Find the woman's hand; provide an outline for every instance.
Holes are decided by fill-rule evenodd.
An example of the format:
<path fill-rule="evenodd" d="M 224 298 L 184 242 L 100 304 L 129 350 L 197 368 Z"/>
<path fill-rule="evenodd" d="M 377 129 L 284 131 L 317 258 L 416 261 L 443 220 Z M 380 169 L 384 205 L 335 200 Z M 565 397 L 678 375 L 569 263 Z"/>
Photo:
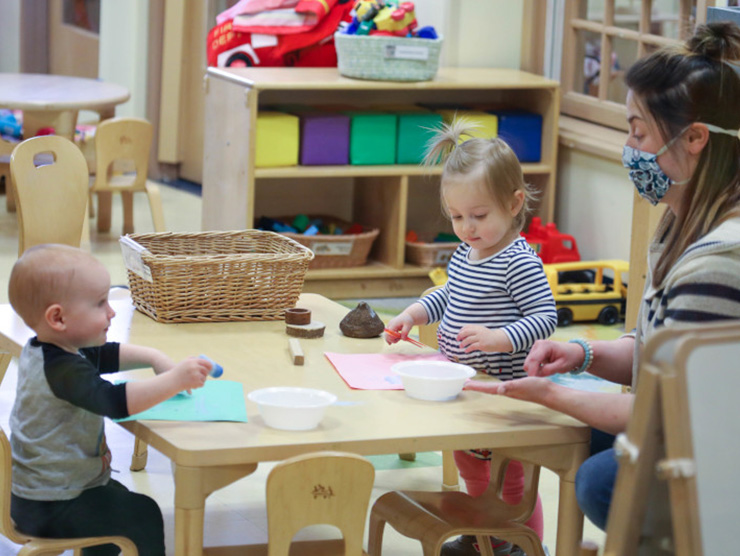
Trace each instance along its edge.
<path fill-rule="evenodd" d="M 465 384 L 464 389 L 505 396 L 532 402 L 543 404 L 553 385 L 551 381 L 545 378 L 535 377 L 529 377 L 502 382 L 495 382 L 471 380 Z"/>
<path fill-rule="evenodd" d="M 456 338 L 466 353 L 474 351 L 493 352 L 511 352 L 513 348 L 510 341 L 504 332 L 498 329 L 490 329 L 481 325 L 465 325 L 461 329 Z"/>
<path fill-rule="evenodd" d="M 538 340 L 533 345 L 524 363 L 524 369 L 529 376 L 536 376 L 543 377 L 568 372 L 579 367 L 585 359 L 585 353 L 583 347 L 576 343 L 562 342 L 547 340 Z"/>

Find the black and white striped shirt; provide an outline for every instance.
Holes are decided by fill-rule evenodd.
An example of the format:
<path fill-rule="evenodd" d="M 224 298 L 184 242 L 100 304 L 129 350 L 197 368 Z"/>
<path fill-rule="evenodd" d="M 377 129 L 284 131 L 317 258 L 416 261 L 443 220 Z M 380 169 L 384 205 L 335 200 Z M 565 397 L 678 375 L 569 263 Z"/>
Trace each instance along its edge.
<path fill-rule="evenodd" d="M 419 300 L 427 312 L 429 322 L 441 321 L 437 332 L 440 349 L 450 360 L 457 360 L 505 380 L 527 376 L 522 367 L 528 352 L 535 340 L 548 338 L 555 330 L 557 317 L 554 300 L 539 258 L 523 238 L 519 237 L 500 252 L 485 259 L 474 261 L 469 260 L 470 247 L 463 243 L 453 255 L 448 267 L 448 281 L 445 286 Z M 462 327 L 469 324 L 483 325 L 490 329 L 503 329 L 513 345 L 513 353 L 490 353 L 478 351 L 465 353 L 456 337 Z"/>

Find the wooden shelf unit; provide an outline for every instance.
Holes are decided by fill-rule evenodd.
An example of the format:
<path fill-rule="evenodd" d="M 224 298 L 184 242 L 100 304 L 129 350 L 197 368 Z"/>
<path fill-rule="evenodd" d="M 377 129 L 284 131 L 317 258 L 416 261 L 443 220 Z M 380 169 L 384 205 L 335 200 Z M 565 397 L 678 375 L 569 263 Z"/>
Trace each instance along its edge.
<path fill-rule="evenodd" d="M 450 229 L 441 217 L 438 191 L 440 168 L 428 169 L 411 165 L 356 166 L 305 166 L 258 168 L 254 167 L 256 119 L 259 110 L 274 105 L 338 105 L 371 106 L 417 104 L 495 105 L 537 112 L 543 116 L 542 162 L 523 165 L 525 176 L 541 192 L 537 212 L 544 222 L 551 222 L 554 214 L 559 108 L 559 82 L 517 70 L 476 68 L 441 68 L 435 80 L 422 82 L 363 81 L 341 77 L 335 68 L 208 68 L 204 82 L 206 94 L 202 230 L 223 230 L 252 228 L 256 217 L 281 215 L 274 207 L 269 215 L 259 206 L 258 193 L 275 181 L 296 184 L 296 195 L 281 194 L 286 205 L 300 206 L 300 200 L 321 195 L 329 202 L 329 197 L 346 196 L 350 214 L 336 216 L 380 228 L 380 233 L 373 247 L 368 265 L 354 268 L 311 270 L 307 276 L 304 290 L 332 297 L 415 296 L 431 284 L 427 270 L 404 263 L 405 236 L 408 229 L 424 232 L 438 232 L 440 226 Z M 311 190 L 320 181 L 324 189 Z M 326 184 L 334 184 L 328 194 Z"/>

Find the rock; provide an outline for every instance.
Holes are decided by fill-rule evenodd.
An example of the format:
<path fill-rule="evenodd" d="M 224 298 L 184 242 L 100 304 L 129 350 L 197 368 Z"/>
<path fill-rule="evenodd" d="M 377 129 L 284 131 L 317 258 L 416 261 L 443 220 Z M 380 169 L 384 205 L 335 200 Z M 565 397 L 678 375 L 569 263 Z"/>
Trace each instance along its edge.
<path fill-rule="evenodd" d="M 385 326 L 383 322 L 369 305 L 365 301 L 358 303 L 357 307 L 349 312 L 340 323 L 340 329 L 345 336 L 356 338 L 371 338 L 376 337 L 383 333 Z"/>

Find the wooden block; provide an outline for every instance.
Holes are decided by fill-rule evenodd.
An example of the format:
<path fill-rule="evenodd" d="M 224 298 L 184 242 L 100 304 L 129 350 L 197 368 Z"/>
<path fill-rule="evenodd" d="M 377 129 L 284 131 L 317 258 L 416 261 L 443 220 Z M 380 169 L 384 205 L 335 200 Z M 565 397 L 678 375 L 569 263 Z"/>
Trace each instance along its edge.
<path fill-rule="evenodd" d="M 301 347 L 298 339 L 294 338 L 289 338 L 289 345 L 294 365 L 304 365 L 304 354 Z"/>
<path fill-rule="evenodd" d="M 303 325 L 296 325 L 286 324 L 286 333 L 291 336 L 301 338 L 318 338 L 324 336 L 325 325 L 318 321 L 314 321 L 309 324 Z"/>

